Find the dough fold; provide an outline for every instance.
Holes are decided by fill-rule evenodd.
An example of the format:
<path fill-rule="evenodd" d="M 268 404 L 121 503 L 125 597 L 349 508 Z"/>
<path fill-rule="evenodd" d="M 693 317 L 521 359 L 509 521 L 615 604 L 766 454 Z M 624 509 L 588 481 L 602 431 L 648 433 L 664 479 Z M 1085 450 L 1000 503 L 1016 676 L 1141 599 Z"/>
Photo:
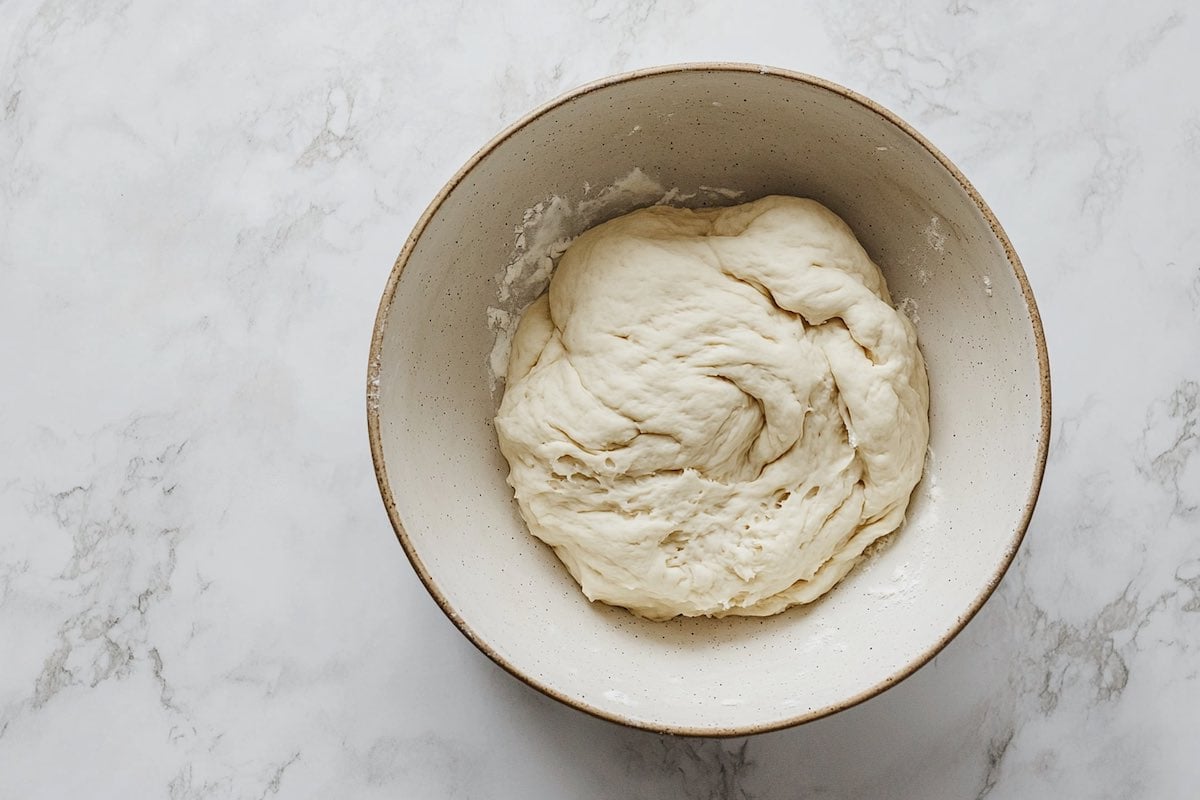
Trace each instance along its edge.
<path fill-rule="evenodd" d="M 548 291 L 526 310 L 514 336 L 504 397 L 495 422 L 501 449 L 510 464 L 509 482 L 530 531 L 553 548 L 588 597 L 658 620 L 679 616 L 768 615 L 818 598 L 845 576 L 868 545 L 901 526 L 912 490 L 920 479 L 928 440 L 928 384 L 912 323 L 892 306 L 882 275 L 842 220 L 814 200 L 775 196 L 730 208 L 695 210 L 651 206 L 582 233 L 562 256 Z"/>

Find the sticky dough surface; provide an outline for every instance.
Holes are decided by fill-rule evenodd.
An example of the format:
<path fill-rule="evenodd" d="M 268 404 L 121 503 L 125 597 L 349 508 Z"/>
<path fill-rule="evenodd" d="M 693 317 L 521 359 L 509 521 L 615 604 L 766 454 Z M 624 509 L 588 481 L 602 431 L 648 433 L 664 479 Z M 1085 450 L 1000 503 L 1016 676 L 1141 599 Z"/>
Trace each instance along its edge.
<path fill-rule="evenodd" d="M 845 576 L 868 545 L 901 525 L 911 492 L 920 478 L 928 437 L 928 386 L 912 324 L 893 308 L 881 274 L 843 221 L 816 201 L 775 196 L 731 208 L 696 211 L 666 207 L 647 208 L 595 227 L 579 237 L 563 255 L 546 294 L 529 306 L 516 332 L 496 428 L 522 515 L 534 535 L 551 545 L 590 599 L 622 606 L 653 620 L 682 615 L 768 615 L 818 598 Z"/>

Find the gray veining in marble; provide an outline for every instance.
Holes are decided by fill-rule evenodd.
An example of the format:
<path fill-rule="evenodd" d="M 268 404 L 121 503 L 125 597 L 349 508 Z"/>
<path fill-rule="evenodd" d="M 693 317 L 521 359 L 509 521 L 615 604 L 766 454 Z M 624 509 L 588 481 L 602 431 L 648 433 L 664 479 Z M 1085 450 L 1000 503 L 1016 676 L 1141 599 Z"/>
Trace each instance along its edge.
<path fill-rule="evenodd" d="M 1178 0 L 1076 4 L 965 0 L 815 2 L 337 3 L 176 4 L 150 1 L 0 0 L 0 722 L 0 798 L 740 798 L 1169 798 L 1194 796 L 1200 780 L 1200 213 L 1200 7 Z M 423 590 L 394 541 L 373 482 L 363 416 L 362 383 L 374 308 L 395 255 L 425 203 L 473 150 L 528 109 L 583 81 L 642 65 L 720 59 L 760 62 L 819 74 L 868 94 L 908 118 L 963 168 L 1005 223 L 1042 305 L 1055 382 L 1055 434 L 1041 502 L 1020 557 L 986 608 L 936 660 L 894 690 L 837 716 L 785 732 L 731 741 L 662 738 L 596 721 L 534 693 L 496 668 L 459 636 Z"/>

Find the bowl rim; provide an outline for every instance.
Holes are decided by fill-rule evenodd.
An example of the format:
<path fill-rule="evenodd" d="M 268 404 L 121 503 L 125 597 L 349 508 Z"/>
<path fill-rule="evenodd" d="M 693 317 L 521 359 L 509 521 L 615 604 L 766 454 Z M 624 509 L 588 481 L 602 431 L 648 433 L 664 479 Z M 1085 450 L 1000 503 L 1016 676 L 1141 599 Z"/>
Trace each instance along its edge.
<path fill-rule="evenodd" d="M 414 226 L 394 264 L 379 305 L 371 341 L 367 379 L 367 419 L 371 453 L 381 497 L 396 536 L 419 579 L 444 613 L 475 647 L 511 675 L 549 697 L 597 718 L 656 733 L 710 737 L 738 737 L 784 729 L 832 715 L 875 697 L 918 671 L 958 635 L 994 592 L 1013 561 L 1028 528 L 1039 496 L 1047 461 L 1051 426 L 1051 396 L 1049 358 L 1040 315 L 1027 276 L 1008 236 L 983 198 L 953 162 L 898 115 L 867 97 L 831 81 L 798 71 L 750 63 L 716 61 L 679 63 L 644 68 L 615 74 L 581 85 L 526 113 L 487 142 L 458 169 L 431 201 Z M 383 341 L 399 279 L 410 256 L 429 223 L 448 196 L 483 159 L 517 131 L 556 108 L 585 95 L 614 85 L 666 74 L 697 72 L 751 73 L 773 76 L 799 82 L 836 94 L 857 103 L 900 129 L 926 149 L 957 181 L 976 206 L 1001 244 L 1021 290 L 1033 329 L 1039 371 L 1041 419 L 1033 477 L 1023 513 L 997 569 L 981 593 L 937 642 L 891 675 L 859 693 L 824 707 L 769 722 L 730 727 L 657 724 L 604 710 L 562 692 L 521 671 L 484 641 L 459 614 L 423 563 L 403 525 L 390 488 L 383 451 L 379 407 L 379 385 Z"/>

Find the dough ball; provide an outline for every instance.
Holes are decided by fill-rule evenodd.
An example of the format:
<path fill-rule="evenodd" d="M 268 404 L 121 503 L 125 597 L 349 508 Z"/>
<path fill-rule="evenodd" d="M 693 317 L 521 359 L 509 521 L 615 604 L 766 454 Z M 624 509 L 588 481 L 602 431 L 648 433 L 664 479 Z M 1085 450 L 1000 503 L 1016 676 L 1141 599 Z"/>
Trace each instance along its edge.
<path fill-rule="evenodd" d="M 621 606 L 650 619 L 706 615 L 768 615 L 820 597 L 845 576 L 868 545 L 902 525 L 911 492 L 920 478 L 928 439 L 928 385 L 914 328 L 892 305 L 881 274 L 842 220 L 813 200 L 774 196 L 735 207 L 700 211 L 651 206 L 584 232 L 562 256 L 547 293 L 526 309 L 514 338 L 507 387 L 495 423 L 519 508 L 532 533 L 551 546 L 590 599 Z"/>

